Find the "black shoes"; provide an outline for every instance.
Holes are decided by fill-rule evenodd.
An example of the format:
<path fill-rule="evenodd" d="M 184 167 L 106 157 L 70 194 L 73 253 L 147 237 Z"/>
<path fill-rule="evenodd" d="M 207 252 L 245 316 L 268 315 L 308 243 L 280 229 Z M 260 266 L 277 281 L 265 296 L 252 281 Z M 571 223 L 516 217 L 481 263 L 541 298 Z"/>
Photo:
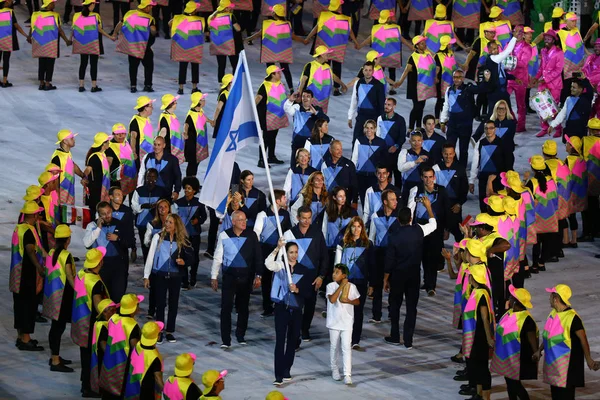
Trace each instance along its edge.
<path fill-rule="evenodd" d="M 170 343 L 176 343 L 177 341 L 173 334 L 171 333 L 167 333 L 165 336 L 167 341 Z"/>
<path fill-rule="evenodd" d="M 56 90 L 57 88 L 56 86 L 49 84 L 51 85 L 45 85 L 43 90 L 45 91 L 49 91 Z"/>
<path fill-rule="evenodd" d="M 177 93 L 178 95 L 182 95 L 184 94 L 184 90 L 182 89 L 178 89 Z"/>
<path fill-rule="evenodd" d="M 81 93 L 86 91 L 85 87 L 81 86 L 78 88 L 79 93 L 80 92 Z"/>
<path fill-rule="evenodd" d="M 265 168 L 265 164 L 263 159 L 259 159 L 258 164 L 257 162 L 257 167 L 265 169 L 263 168 Z"/>
<path fill-rule="evenodd" d="M 465 364 L 465 360 L 464 357 L 458 357 L 455 355 L 450 358 L 452 362 L 458 363 L 461 364 Z"/>
<path fill-rule="evenodd" d="M 275 157 L 270 157 L 272 158 L 268 158 L 268 163 L 271 164 L 276 164 L 281 165 L 279 164 L 284 164 L 284 161 L 280 160 L 279 159 Z"/>
<path fill-rule="evenodd" d="M 152 86 L 150 85 L 145 85 L 143 89 L 144 93 L 145 92 L 151 93 L 155 91 L 154 90 Z"/>
<path fill-rule="evenodd" d="M 203 256 L 211 260 L 213 260 L 213 254 L 207 251 L 205 252 L 204 252 Z"/>
<path fill-rule="evenodd" d="M 8 88 L 13 86 L 13 84 L 7 81 L 6 83 L 0 83 L 0 87 L 4 88 Z"/>
<path fill-rule="evenodd" d="M 72 360 L 63 359 L 62 357 L 59 357 L 60 363 L 66 365 L 68 365 L 72 364 Z M 51 366 L 52 364 L 52 359 L 50 358 L 48 362 L 48 365 Z"/>
<path fill-rule="evenodd" d="M 38 345 L 32 340 L 31 339 L 28 343 L 20 342 L 17 346 L 17 348 L 21 351 L 34 351 L 32 352 L 44 351 L 44 347 Z"/>
<path fill-rule="evenodd" d="M 101 398 L 101 395 L 97 393 L 90 390 L 82 390 L 82 397 L 85 398 Z"/>
<path fill-rule="evenodd" d="M 458 392 L 460 395 L 467 396 L 476 396 L 477 394 L 477 389 L 472 387 L 468 387 L 467 389 L 462 389 Z"/>
<path fill-rule="evenodd" d="M 334 88 L 333 96 L 340 96 L 342 94 L 340 90 L 336 88 L 335 90 Z"/>
<path fill-rule="evenodd" d="M 401 344 L 399 339 L 394 339 L 390 336 L 386 336 L 385 338 L 384 336 L 384 341 L 389 344 L 396 345 L 394 346 L 398 346 Z"/>
<path fill-rule="evenodd" d="M 70 373 L 74 372 L 74 369 L 67 366 L 61 363 L 57 364 L 59 365 L 51 365 L 50 367 L 50 371 L 57 372 L 66 373 Z"/>
<path fill-rule="evenodd" d="M 191 92 L 192 94 L 198 92 L 200 92 L 200 88 L 199 90 L 196 86 L 196 88 L 193 88 Z"/>
<path fill-rule="evenodd" d="M 135 86 L 131 86 L 130 88 L 130 92 L 133 93 L 137 93 L 137 87 Z"/>
<path fill-rule="evenodd" d="M 103 91 L 101 90 L 103 89 L 97 86 L 96 87 L 92 87 L 91 90 L 92 93 Z"/>

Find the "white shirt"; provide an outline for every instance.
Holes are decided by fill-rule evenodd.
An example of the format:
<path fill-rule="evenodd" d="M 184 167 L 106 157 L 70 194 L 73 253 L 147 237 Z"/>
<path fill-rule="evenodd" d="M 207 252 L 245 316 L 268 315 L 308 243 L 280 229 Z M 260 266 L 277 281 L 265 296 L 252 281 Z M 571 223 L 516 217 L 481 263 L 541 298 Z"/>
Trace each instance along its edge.
<path fill-rule="evenodd" d="M 358 79 L 353 86 L 350 106 L 348 112 L 348 120 L 350 120 L 354 119 L 357 115 L 358 100 L 357 95 L 357 87 Z"/>
<path fill-rule="evenodd" d="M 327 315 L 326 326 L 328 329 L 341 330 L 352 330 L 354 319 L 354 305 L 340 302 L 341 292 L 336 303 L 331 303 L 329 296 L 333 294 L 338 288 L 339 284 L 335 282 L 331 282 L 326 286 L 327 308 Z M 358 299 L 360 295 L 355 285 L 349 282 L 348 300 L 353 300 Z"/>

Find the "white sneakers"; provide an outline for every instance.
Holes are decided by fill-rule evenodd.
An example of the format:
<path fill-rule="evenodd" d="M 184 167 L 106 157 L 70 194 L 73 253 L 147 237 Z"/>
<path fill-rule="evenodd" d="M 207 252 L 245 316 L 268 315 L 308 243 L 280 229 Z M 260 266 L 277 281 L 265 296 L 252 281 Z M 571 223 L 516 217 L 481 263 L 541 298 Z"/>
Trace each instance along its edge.
<path fill-rule="evenodd" d="M 342 378 L 338 370 L 333 370 L 332 372 L 332 376 L 333 380 L 337 381 L 341 381 L 343 379 Z M 352 380 L 350 375 L 345 375 L 343 380 L 345 385 L 353 385 Z"/>
<path fill-rule="evenodd" d="M 353 384 L 351 378 L 351 376 L 350 375 L 346 375 L 344 378 L 344 384 L 347 385 L 351 385 Z"/>

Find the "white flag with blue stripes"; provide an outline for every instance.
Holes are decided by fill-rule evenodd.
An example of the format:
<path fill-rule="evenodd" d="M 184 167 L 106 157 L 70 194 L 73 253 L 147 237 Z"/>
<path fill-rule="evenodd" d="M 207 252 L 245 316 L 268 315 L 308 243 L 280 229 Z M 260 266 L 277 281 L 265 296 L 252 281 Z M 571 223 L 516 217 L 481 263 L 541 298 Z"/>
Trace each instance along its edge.
<path fill-rule="evenodd" d="M 214 209 L 220 217 L 226 213 L 226 204 L 233 168 L 237 153 L 247 145 L 258 143 L 260 126 L 256 115 L 254 96 L 245 64 L 240 58 L 226 105 L 224 109 L 220 127 L 215 141 L 199 198 L 200 202 Z"/>

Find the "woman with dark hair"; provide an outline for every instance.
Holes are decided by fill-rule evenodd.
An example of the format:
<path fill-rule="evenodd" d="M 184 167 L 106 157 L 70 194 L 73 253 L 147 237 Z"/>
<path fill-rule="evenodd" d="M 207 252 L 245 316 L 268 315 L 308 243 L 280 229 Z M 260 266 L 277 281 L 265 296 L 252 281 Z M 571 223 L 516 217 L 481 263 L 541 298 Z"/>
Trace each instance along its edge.
<path fill-rule="evenodd" d="M 297 225 L 299 221 L 297 215 L 298 209 L 302 206 L 310 207 L 312 211 L 312 224 L 317 224 L 319 227 L 323 220 L 323 215 L 327 204 L 328 196 L 327 190 L 324 183 L 324 176 L 322 172 L 316 171 L 311 174 L 301 191 L 297 199 L 291 206 L 290 218 L 293 226 Z"/>
<path fill-rule="evenodd" d="M 284 380 L 291 380 L 291 369 L 293 365 L 297 344 L 300 336 L 302 321 L 302 311 L 305 299 L 309 298 L 313 289 L 311 280 L 303 279 L 304 275 L 310 274 L 308 268 L 298 262 L 298 245 L 294 242 L 285 243 L 285 239 L 280 238 L 277 246 L 264 262 L 267 269 L 274 272 L 271 294 L 271 298 L 275 304 L 275 317 L 276 337 L 274 361 L 275 378 L 274 385 L 278 386 L 282 385 Z M 288 275 L 283 261 L 278 255 L 284 244 L 287 257 L 290 275 Z M 291 275 L 292 282 L 288 281 Z"/>
<path fill-rule="evenodd" d="M 558 262 L 557 252 L 560 248 L 556 248 L 555 237 L 558 230 L 558 219 L 557 215 L 558 205 L 558 199 L 557 186 L 552 177 L 551 172 L 545 162 L 543 157 L 538 154 L 530 158 L 530 163 L 534 176 L 527 182 L 526 186 L 534 196 L 534 206 L 536 217 L 535 226 L 535 230 L 537 234 L 537 243 L 533 245 L 532 252 L 533 264 L 529 271 L 532 273 L 538 273 L 538 271 L 545 271 L 545 262 Z M 525 174 L 526 179 L 529 174 Z"/>
<path fill-rule="evenodd" d="M 67 324 L 71 322 L 71 317 L 74 294 L 74 281 L 76 274 L 73 257 L 67 249 L 71 242 L 71 231 L 69 226 L 63 224 L 57 226 L 54 233 L 55 245 L 49 252 L 45 265 L 45 277 L 43 307 L 43 314 L 51 319 L 51 327 L 49 332 L 48 339 L 51 351 L 50 370 L 58 372 L 73 372 L 73 369 L 67 366 L 72 361 L 63 359 L 59 356 L 61 339 Z"/>
<path fill-rule="evenodd" d="M 252 172 L 248 170 L 243 170 L 240 176 L 240 185 L 238 190 L 242 197 L 243 206 L 239 209 L 246 215 L 248 228 L 253 228 L 257 214 L 262 211 L 266 211 L 267 207 L 265 194 L 254 186 L 254 176 Z"/>
<path fill-rule="evenodd" d="M 102 201 L 110 202 L 109 194 L 110 184 L 110 176 L 109 161 L 104 152 L 109 148 L 109 143 L 112 137 L 103 132 L 98 132 L 94 137 L 94 141 L 86 156 L 86 167 L 83 174 L 88 183 L 85 189 L 84 202 L 89 208 L 94 215 L 95 213 L 97 204 Z"/>
<path fill-rule="evenodd" d="M 375 267 L 375 262 L 373 248 L 373 243 L 369 240 L 364 223 L 361 218 L 357 216 L 353 216 L 345 229 L 342 239 L 338 241 L 335 253 L 335 261 L 333 265 L 344 264 L 348 267 L 349 271 L 348 280 L 356 286 L 360 294 L 360 304 L 354 306 L 354 318 L 352 334 L 352 349 L 360 349 L 359 343 L 362 331 L 364 308 L 368 293 L 372 294 L 373 290 L 372 286 L 368 289 L 370 270 Z"/>
<path fill-rule="evenodd" d="M 169 312 L 165 331 L 166 340 L 171 343 L 177 342 L 174 335 L 182 278 L 182 274 L 190 263 L 190 244 L 185 226 L 179 216 L 175 214 L 168 214 L 162 231 L 153 236 L 144 270 L 144 287 L 153 291 L 156 303 L 156 320 L 165 323 L 165 308 L 167 304 L 167 295 Z M 158 340 L 159 344 L 163 342 L 163 333 L 161 332 Z M 151 275 L 154 275 L 152 287 L 149 279 Z"/>
<path fill-rule="evenodd" d="M 324 158 L 329 152 L 329 144 L 335 139 L 328 134 L 328 121 L 324 119 L 318 119 L 315 123 L 310 138 L 305 141 L 304 148 L 309 151 L 311 160 L 311 166 L 316 169 L 320 170 L 324 160 Z"/>
<path fill-rule="evenodd" d="M 329 193 L 328 201 L 324 215 L 322 225 L 322 230 L 329 253 L 329 260 L 333 262 L 335 254 L 336 247 L 342 238 L 351 218 L 358 215 L 355 209 L 348 205 L 346 191 L 343 187 L 337 186 Z M 332 272 L 331 268 L 326 275 L 326 279 Z M 331 267 L 338 263 L 330 263 Z"/>
<path fill-rule="evenodd" d="M 71 40 L 73 44 L 73 54 L 80 54 L 79 79 L 79 92 L 85 92 L 84 82 L 86 69 L 89 61 L 92 84 L 91 92 L 98 92 L 103 90 L 97 84 L 97 80 L 98 60 L 100 55 L 104 54 L 102 35 L 115 42 L 116 38 L 107 34 L 102 27 L 102 21 L 100 15 L 94 11 L 95 7 L 97 3 L 93 0 L 84 0 L 82 4 L 83 8 L 73 16 Z"/>

